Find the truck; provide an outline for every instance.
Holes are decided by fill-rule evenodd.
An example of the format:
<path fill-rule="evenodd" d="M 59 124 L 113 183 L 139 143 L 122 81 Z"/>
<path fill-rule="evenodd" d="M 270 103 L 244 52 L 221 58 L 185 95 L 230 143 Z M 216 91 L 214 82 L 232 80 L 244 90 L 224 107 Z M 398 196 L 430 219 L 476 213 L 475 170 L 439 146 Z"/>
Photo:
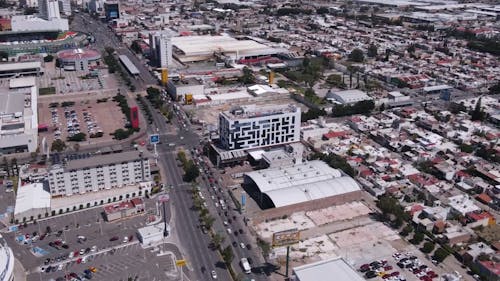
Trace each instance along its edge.
<path fill-rule="evenodd" d="M 251 268 L 249 263 L 247 259 L 248 258 L 242 258 L 240 262 L 243 269 L 245 273 L 250 274 L 251 272 Z"/>

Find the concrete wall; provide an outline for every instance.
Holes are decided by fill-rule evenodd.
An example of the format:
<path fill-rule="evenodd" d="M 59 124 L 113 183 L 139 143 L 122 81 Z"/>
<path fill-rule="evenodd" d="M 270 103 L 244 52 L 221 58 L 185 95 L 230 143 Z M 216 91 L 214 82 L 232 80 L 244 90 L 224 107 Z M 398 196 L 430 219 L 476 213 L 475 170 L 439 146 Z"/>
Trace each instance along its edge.
<path fill-rule="evenodd" d="M 295 212 L 304 211 L 309 211 L 321 209 L 329 207 L 333 205 L 340 205 L 348 202 L 357 201 L 362 198 L 362 191 L 360 190 L 344 194 L 325 198 L 292 205 L 276 208 L 264 210 L 255 213 L 252 218 L 254 224 L 265 222 L 267 220 L 277 219 L 284 216 L 288 216 Z"/>

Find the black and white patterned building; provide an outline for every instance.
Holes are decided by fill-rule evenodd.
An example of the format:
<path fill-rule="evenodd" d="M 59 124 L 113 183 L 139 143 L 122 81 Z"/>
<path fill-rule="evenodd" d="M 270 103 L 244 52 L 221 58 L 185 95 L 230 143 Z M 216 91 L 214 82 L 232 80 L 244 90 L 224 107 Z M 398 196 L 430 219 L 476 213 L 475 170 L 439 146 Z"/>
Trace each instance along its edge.
<path fill-rule="evenodd" d="M 300 108 L 292 105 L 272 106 L 253 106 L 238 107 L 231 110 L 219 113 L 219 130 L 221 143 L 224 149 L 231 150 L 254 148 L 296 142 L 300 141 L 300 133 L 301 113 Z"/>

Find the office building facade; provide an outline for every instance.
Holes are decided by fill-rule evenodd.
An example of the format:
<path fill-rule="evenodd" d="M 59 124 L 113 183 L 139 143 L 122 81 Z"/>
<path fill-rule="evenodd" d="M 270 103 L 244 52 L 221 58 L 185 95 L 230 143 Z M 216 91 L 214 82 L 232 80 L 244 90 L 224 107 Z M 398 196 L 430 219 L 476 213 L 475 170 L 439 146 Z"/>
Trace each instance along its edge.
<path fill-rule="evenodd" d="M 51 167 L 48 174 L 49 184 L 52 196 L 70 196 L 76 194 L 81 194 L 98 191 L 106 189 L 118 188 L 126 185 L 130 185 L 151 180 L 151 173 L 149 160 L 143 152 L 135 151 L 126 152 L 97 156 L 85 159 L 71 160 L 65 165 L 55 165 Z"/>
<path fill-rule="evenodd" d="M 300 108 L 290 105 L 284 105 L 285 106 L 259 107 L 253 106 L 239 107 L 219 114 L 219 131 L 221 144 L 224 149 L 233 150 L 245 149 L 276 145 L 296 142 L 300 141 L 300 125 L 301 113 Z"/>
<path fill-rule="evenodd" d="M 119 4 L 117 3 L 104 3 L 104 9 L 106 20 L 108 21 L 119 18 L 120 13 L 119 12 Z"/>
<path fill-rule="evenodd" d="M 151 53 L 152 53 L 157 66 L 161 68 L 166 68 L 172 65 L 173 61 L 172 54 L 172 37 L 169 33 L 165 32 L 161 32 L 157 33 L 152 33 L 149 38 L 151 49 L 152 47 Z"/>

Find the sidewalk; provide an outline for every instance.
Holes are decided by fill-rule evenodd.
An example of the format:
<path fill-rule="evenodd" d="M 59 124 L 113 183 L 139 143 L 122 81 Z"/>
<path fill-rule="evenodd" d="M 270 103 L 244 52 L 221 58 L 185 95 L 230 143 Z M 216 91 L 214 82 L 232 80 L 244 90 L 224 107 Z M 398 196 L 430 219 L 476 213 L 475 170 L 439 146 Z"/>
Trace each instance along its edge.
<path fill-rule="evenodd" d="M 19 281 L 26 281 L 26 272 L 23 266 L 17 258 L 15 258 L 14 261 L 14 268 L 13 272 L 14 280 Z"/>

